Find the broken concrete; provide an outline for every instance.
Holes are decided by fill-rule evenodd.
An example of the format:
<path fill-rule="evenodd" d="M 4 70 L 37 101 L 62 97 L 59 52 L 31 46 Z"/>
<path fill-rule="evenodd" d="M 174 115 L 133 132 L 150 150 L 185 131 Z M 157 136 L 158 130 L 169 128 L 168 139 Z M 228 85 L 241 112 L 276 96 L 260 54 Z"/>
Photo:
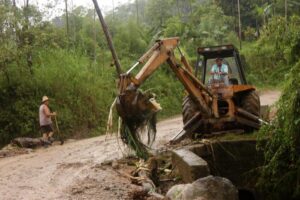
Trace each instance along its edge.
<path fill-rule="evenodd" d="M 180 150 L 176 150 L 172 151 L 172 161 L 173 165 L 177 168 L 181 176 L 183 181 L 187 183 L 192 182 L 200 178 L 208 176 L 210 173 L 209 166 L 208 168 L 208 163 L 200 157 L 191 151 L 187 149 L 178 149 Z"/>
<path fill-rule="evenodd" d="M 191 146 L 189 149 L 199 156 L 207 162 L 209 166 L 211 174 L 213 175 L 225 177 L 232 181 L 237 187 L 242 188 L 251 188 L 255 186 L 256 180 L 257 169 L 263 164 L 263 152 L 257 150 L 257 141 L 254 139 L 246 139 L 248 140 L 215 141 L 205 144 Z"/>
<path fill-rule="evenodd" d="M 184 182 L 190 183 L 201 177 L 204 177 L 210 175 L 222 177 L 226 178 L 232 182 L 241 192 L 246 191 L 254 197 L 259 199 L 259 192 L 256 191 L 256 186 L 258 175 L 258 171 L 263 164 L 264 159 L 263 152 L 257 149 L 257 143 L 256 139 L 241 139 L 237 140 L 213 141 L 204 140 L 204 143 L 187 146 L 182 149 L 176 150 L 172 152 L 172 161 L 178 171 Z M 266 140 L 260 142 L 263 147 L 267 141 Z M 180 187 L 176 189 L 183 189 Z"/>

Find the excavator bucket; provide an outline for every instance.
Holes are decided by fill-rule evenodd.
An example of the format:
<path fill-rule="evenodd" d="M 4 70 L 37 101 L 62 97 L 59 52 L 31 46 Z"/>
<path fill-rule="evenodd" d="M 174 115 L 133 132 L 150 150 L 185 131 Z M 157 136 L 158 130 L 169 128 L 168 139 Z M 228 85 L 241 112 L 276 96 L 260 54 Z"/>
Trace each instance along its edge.
<path fill-rule="evenodd" d="M 145 119 L 150 115 L 157 112 L 161 109 L 160 105 L 155 101 L 155 95 L 152 93 L 147 92 L 145 93 L 139 90 L 129 88 L 119 95 L 117 99 L 117 109 L 119 116 L 120 116 L 125 119 L 137 120 L 137 121 Z"/>

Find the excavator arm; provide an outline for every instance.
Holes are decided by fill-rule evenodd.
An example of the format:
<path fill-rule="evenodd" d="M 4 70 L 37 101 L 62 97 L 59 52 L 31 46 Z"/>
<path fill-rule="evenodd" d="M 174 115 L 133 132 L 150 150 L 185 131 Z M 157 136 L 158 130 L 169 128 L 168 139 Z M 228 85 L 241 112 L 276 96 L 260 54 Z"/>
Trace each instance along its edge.
<path fill-rule="evenodd" d="M 162 64 L 166 62 L 174 73 L 175 75 L 182 84 L 191 97 L 197 104 L 202 115 L 206 116 L 210 116 L 215 113 L 217 115 L 212 106 L 214 97 L 212 93 L 205 86 L 205 85 L 193 75 L 192 70 L 188 62 L 184 56 L 181 52 L 178 46 L 179 42 L 179 38 L 175 37 L 156 41 L 152 48 L 151 48 L 139 59 L 137 63 L 124 74 L 120 76 L 119 88 L 119 92 L 121 95 L 125 93 L 126 90 L 134 90 L 141 86 Z M 144 64 L 141 70 L 137 73 L 136 77 L 131 75 L 132 70 L 140 64 Z M 180 63 L 178 62 L 175 56 L 174 51 L 177 47 L 181 55 Z"/>

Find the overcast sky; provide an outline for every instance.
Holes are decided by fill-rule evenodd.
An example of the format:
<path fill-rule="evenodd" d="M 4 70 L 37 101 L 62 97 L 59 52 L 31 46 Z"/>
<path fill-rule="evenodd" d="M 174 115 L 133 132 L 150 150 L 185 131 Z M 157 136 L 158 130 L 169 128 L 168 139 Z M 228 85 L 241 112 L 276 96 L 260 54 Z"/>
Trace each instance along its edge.
<path fill-rule="evenodd" d="M 47 13 L 43 13 L 49 16 L 48 17 L 52 18 L 56 16 L 61 14 L 63 11 L 65 3 L 65 0 L 29 0 L 29 3 L 32 4 L 36 5 L 42 10 L 47 10 Z M 98 3 L 103 13 L 108 12 L 106 11 L 112 10 L 113 6 L 117 7 L 119 5 L 129 2 L 133 1 L 131 0 L 98 0 Z M 84 6 L 88 8 L 94 8 L 92 0 L 67 0 L 68 4 L 69 10 L 77 6 Z M 19 6 L 23 6 L 25 1 L 26 0 L 16 0 L 16 1 Z M 54 6 L 53 7 L 52 9 L 46 9 L 47 4 L 48 5 Z"/>

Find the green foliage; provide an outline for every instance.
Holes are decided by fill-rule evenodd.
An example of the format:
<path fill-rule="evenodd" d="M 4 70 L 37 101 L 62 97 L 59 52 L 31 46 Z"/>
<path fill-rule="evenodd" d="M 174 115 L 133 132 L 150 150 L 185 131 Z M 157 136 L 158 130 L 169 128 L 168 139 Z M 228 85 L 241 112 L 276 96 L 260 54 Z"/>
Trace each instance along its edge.
<path fill-rule="evenodd" d="M 37 110 L 42 96 L 47 95 L 51 97 L 51 108 L 59 113 L 59 119 L 62 132 L 74 136 L 81 131 L 97 133 L 105 127 L 106 115 L 109 107 L 115 95 L 115 85 L 116 74 L 114 68 L 109 67 L 113 62 L 97 17 L 94 21 L 94 11 L 83 7 L 78 7 L 69 12 L 69 35 L 66 30 L 66 15 L 58 16 L 49 22 L 44 20 L 45 15 L 36 6 L 14 7 L 12 1 L 0 1 L 0 101 L 1 105 L 0 118 L 0 143 L 7 143 L 11 138 L 19 136 L 38 136 Z M 181 40 L 180 47 L 193 62 L 196 56 L 196 48 L 200 46 L 213 45 L 228 43 L 238 44 L 236 29 L 236 3 L 224 1 L 192 0 L 141 0 L 121 5 L 108 13 L 105 18 L 109 28 L 124 71 L 128 69 L 153 43 L 157 39 L 161 37 L 170 37 L 179 36 Z M 300 53 L 299 17 L 289 15 L 288 29 L 285 31 L 285 20 L 281 17 L 271 17 L 276 15 L 274 9 L 281 13 L 280 1 L 275 2 L 250 0 L 241 2 L 242 20 L 247 41 L 255 41 L 257 28 L 253 24 L 266 25 L 259 40 L 248 45 L 243 51 L 249 62 L 250 80 L 266 84 L 274 84 L 283 79 L 284 75 L 299 58 Z M 142 86 L 144 90 L 153 90 L 164 110 L 157 116 L 161 118 L 180 113 L 183 93 L 183 86 L 165 64 Z M 296 8 L 292 8 L 290 13 L 295 13 Z"/>
<path fill-rule="evenodd" d="M 284 76 L 295 63 L 299 58 L 300 54 L 300 32 L 298 26 L 300 22 L 300 16 L 293 16 L 287 25 L 283 17 L 273 17 L 270 21 L 268 25 L 263 29 L 260 39 L 256 42 L 251 44 L 247 44 L 243 50 L 242 53 L 246 56 L 249 67 L 248 69 L 250 73 L 249 76 L 250 81 L 256 84 L 267 85 L 277 85 L 281 83 L 277 80 L 284 80 Z"/>
<path fill-rule="evenodd" d="M 38 127 L 38 110 L 42 96 L 47 95 L 51 98 L 50 103 L 50 107 L 58 112 L 58 116 L 60 128 L 64 134 L 75 134 L 79 131 L 98 128 L 105 127 L 108 108 L 114 97 L 114 74 L 112 70 L 108 69 L 102 72 L 97 65 L 91 65 L 87 58 L 77 53 L 70 53 L 66 50 L 56 49 L 54 50 L 42 50 L 35 53 L 37 57 L 35 61 L 33 78 L 30 74 L 19 72 L 16 66 L 10 66 L 9 75 L 13 75 L 8 84 L 5 78 L 1 80 L 1 98 L 0 102 L 1 106 L 1 114 L 0 123 L 2 128 L 0 132 L 0 140 L 4 143 L 17 136 L 29 136 L 34 137 L 39 136 Z"/>
<path fill-rule="evenodd" d="M 167 25 L 164 30 L 164 36 L 167 37 L 181 36 L 185 34 L 185 30 L 186 26 L 181 20 L 178 16 L 174 16 L 174 17 L 169 18 L 166 23 Z"/>
<path fill-rule="evenodd" d="M 155 72 L 153 76 L 152 75 L 143 86 L 142 88 L 145 90 L 150 90 L 157 95 L 157 101 L 160 103 L 163 110 L 159 113 L 158 117 L 161 118 L 166 118 L 166 117 L 175 115 L 181 113 L 181 107 L 182 100 L 184 96 L 184 90 L 183 86 L 171 71 L 167 65 L 163 65 L 159 70 Z"/>
<path fill-rule="evenodd" d="M 284 16 L 285 14 L 285 0 L 277 0 L 272 2 L 273 9 L 275 14 L 278 15 Z M 295 14 L 299 14 L 300 8 L 300 6 L 299 1 L 292 0 L 288 0 L 287 2 L 288 10 L 288 16 L 291 16 Z"/>
<path fill-rule="evenodd" d="M 225 16 L 221 8 L 215 5 L 207 4 L 202 4 L 194 9 L 193 13 L 191 14 L 191 18 L 185 29 L 184 39 L 188 40 L 186 47 L 189 54 L 194 54 L 196 49 L 200 46 L 205 46 L 218 45 L 228 43 L 232 43 L 232 31 L 230 31 L 230 26 L 231 28 L 233 22 L 231 17 Z"/>
<path fill-rule="evenodd" d="M 249 27 L 248 26 L 244 32 L 244 34 L 245 40 L 250 41 L 252 41 L 256 39 L 256 30 L 253 28 Z"/>
<path fill-rule="evenodd" d="M 241 17 L 242 22 L 245 27 L 247 26 L 254 27 L 256 26 L 256 23 L 261 23 L 259 22 L 263 20 L 262 19 L 259 14 L 258 16 L 256 10 L 257 7 L 260 7 L 266 2 L 268 1 L 264 0 L 249 0 L 247 1 L 240 1 Z M 219 6 L 223 8 L 224 12 L 227 16 L 232 16 L 236 17 L 238 8 L 237 1 L 218 0 L 216 1 Z M 236 21 L 237 23 L 237 18 Z"/>
<path fill-rule="evenodd" d="M 166 21 L 172 16 L 172 4 L 171 0 L 151 0 L 153 1 L 148 1 L 146 11 L 146 15 L 147 23 L 152 27 L 155 29 L 156 29 L 160 28 L 164 26 Z"/>
<path fill-rule="evenodd" d="M 144 53 L 147 48 L 149 44 L 149 42 L 147 39 L 147 35 L 148 34 L 143 31 L 143 27 L 137 25 L 135 21 L 131 20 L 130 20 L 126 23 L 119 23 L 118 25 L 118 29 L 115 34 L 114 37 L 114 41 L 116 45 L 115 45 L 119 53 L 120 58 L 123 58 L 135 60 L 136 59 Z"/>
<path fill-rule="evenodd" d="M 299 172 L 300 166 L 300 160 L 299 151 L 300 139 L 299 135 L 300 125 L 300 81 L 299 83 L 300 75 L 300 62 L 298 62 L 289 72 L 284 89 L 283 94 L 279 101 L 277 106 L 278 112 L 276 120 L 270 125 L 263 127 L 260 132 L 261 137 L 267 137 L 269 140 L 264 148 L 266 164 L 262 169 L 259 186 L 262 191 L 266 195 L 266 199 L 300 199 L 300 189 L 299 184 L 300 176 Z"/>
<path fill-rule="evenodd" d="M 42 15 L 35 7 L 29 7 L 25 16 L 22 9 L 15 10 L 19 15 L 14 18 L 10 15 L 15 11 L 11 3 L 1 9 L 0 18 L 0 39 L 1 43 L 0 58 L 0 97 L 1 108 L 0 117 L 0 145 L 7 143 L 13 138 L 21 136 L 36 137 L 40 136 L 38 120 L 38 110 L 42 96 L 47 94 L 50 98 L 50 106 L 52 111 L 57 111 L 60 128 L 63 134 L 72 137 L 86 137 L 97 134 L 101 134 L 106 126 L 106 121 L 109 107 L 115 97 L 116 75 L 114 68 L 107 67 L 111 64 L 111 57 L 106 45 L 105 40 L 98 22 L 93 20 L 93 12 L 82 7 L 74 9 L 69 15 L 70 25 L 70 35 L 66 35 L 64 16 L 58 17 L 51 22 L 40 21 Z M 107 20 L 112 31 L 114 42 L 124 70 L 128 69 L 133 62 L 146 51 L 152 38 L 148 32 L 148 28 L 141 24 L 137 24 L 132 16 L 127 22 L 116 17 L 111 21 L 111 16 L 107 16 Z M 156 93 L 164 109 L 161 118 L 180 112 L 182 88 L 180 84 L 171 74 L 168 70 L 162 69 L 157 73 L 157 77 L 149 80 L 145 85 Z M 14 31 L 15 22 L 20 23 L 20 29 Z M 30 25 L 26 19 L 27 15 L 30 19 Z"/>

